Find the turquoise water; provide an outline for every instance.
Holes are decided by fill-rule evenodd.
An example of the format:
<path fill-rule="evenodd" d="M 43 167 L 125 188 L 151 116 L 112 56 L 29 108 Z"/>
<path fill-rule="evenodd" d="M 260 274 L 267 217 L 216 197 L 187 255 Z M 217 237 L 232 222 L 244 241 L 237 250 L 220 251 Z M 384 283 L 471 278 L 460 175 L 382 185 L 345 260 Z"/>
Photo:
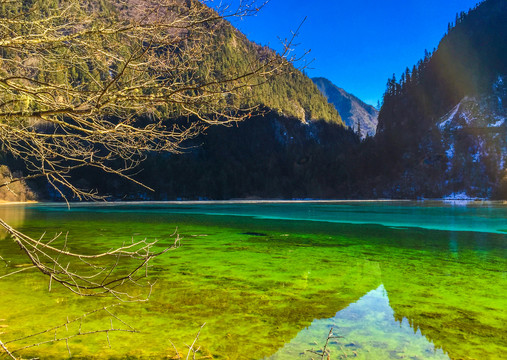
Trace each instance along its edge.
<path fill-rule="evenodd" d="M 206 322 L 198 341 L 201 348 L 196 358 L 235 359 L 312 359 L 324 345 L 331 328 L 341 338 L 331 339 L 328 347 L 331 359 L 505 359 L 507 352 L 506 326 L 507 322 L 507 205 L 499 203 L 374 202 L 227 203 L 75 204 L 68 210 L 64 205 L 44 204 L 0 207 L 0 217 L 31 236 L 39 238 L 45 231 L 47 237 L 59 232 L 67 233 L 72 251 L 91 253 L 104 251 L 135 239 L 159 239 L 162 245 L 170 244 L 176 228 L 182 239 L 181 247 L 153 261 L 149 279 L 158 281 L 148 302 L 123 304 L 114 309 L 115 315 L 142 332 L 138 334 L 110 334 L 111 349 L 103 334 L 71 339 L 68 344 L 74 358 L 174 358 L 177 352 L 184 354 L 201 325 Z M 15 339 L 62 323 L 93 309 L 116 302 L 113 298 L 79 298 L 56 285 L 48 293 L 48 279 L 38 272 L 25 271 L 0 280 L 0 339 L 12 350 L 37 342 L 49 341 L 55 335 L 46 334 L 27 340 Z M 0 241 L 0 255 L 5 261 L 0 275 L 28 266 L 27 260 L 5 234 Z M 15 353 L 25 357 L 38 356 L 43 359 L 68 358 L 68 349 L 64 342 L 39 346 Z M 108 314 L 99 313 L 89 317 L 83 326 L 90 330 L 108 327 L 110 322 L 124 326 Z M 57 334 L 75 334 L 79 328 L 70 326 Z"/>
<path fill-rule="evenodd" d="M 88 204 L 73 205 L 71 211 L 80 211 L 107 212 L 112 207 L 121 212 L 135 212 L 139 211 L 157 213 L 193 214 L 231 216 L 241 216 L 262 219 L 308 221 L 357 224 L 375 224 L 393 227 L 420 227 L 425 229 L 459 231 L 470 231 L 494 233 L 507 233 L 507 220 L 506 205 L 501 202 L 482 202 L 450 201 L 446 202 L 428 201 L 415 202 L 409 201 L 387 201 L 383 202 L 373 201 L 359 201 L 353 202 L 345 201 L 333 202 L 329 201 L 313 202 L 272 202 L 268 201 L 260 202 L 251 201 L 239 202 L 223 202 L 203 202 L 132 203 L 128 205 L 108 204 Z M 41 204 L 45 211 L 61 211 L 61 207 L 47 207 Z"/>

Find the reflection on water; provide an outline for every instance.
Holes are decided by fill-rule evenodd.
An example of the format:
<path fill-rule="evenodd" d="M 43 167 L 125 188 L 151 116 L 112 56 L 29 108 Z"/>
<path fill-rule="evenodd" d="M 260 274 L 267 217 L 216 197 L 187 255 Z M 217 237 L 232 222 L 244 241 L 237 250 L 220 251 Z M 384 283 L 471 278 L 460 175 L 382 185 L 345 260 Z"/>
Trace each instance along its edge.
<path fill-rule="evenodd" d="M 412 328 L 407 319 L 395 320 L 393 309 L 389 306 L 389 299 L 382 284 L 376 289 L 370 291 L 356 302 L 337 312 L 334 317 L 326 319 L 317 319 L 307 328 L 303 330 L 280 350 L 268 359 L 272 360 L 293 359 L 309 359 L 312 354 L 307 350 L 320 350 L 325 343 L 327 335 L 332 327 L 334 335 L 344 336 L 343 338 L 331 339 L 328 349 L 333 359 L 344 357 L 363 359 L 450 359 L 441 349 L 435 349 L 434 344 L 421 334 L 420 330 Z"/>
<path fill-rule="evenodd" d="M 318 348 L 325 342 L 330 326 L 343 338 L 332 344 L 332 354 L 369 359 L 421 359 L 448 358 L 502 359 L 507 352 L 505 333 L 507 321 L 507 235 L 496 232 L 462 231 L 438 231 L 413 227 L 407 228 L 311 221 L 262 219 L 245 214 L 265 211 L 252 205 L 227 205 L 230 211 L 244 216 L 205 215 L 223 209 L 187 206 L 183 209 L 158 204 L 137 206 L 77 206 L 68 211 L 63 207 L 36 206 L 0 208 L 1 215 L 33 237 L 69 231 L 70 246 L 77 252 L 103 251 L 138 238 L 161 239 L 163 246 L 176 227 L 183 238 L 181 248 L 155 261 L 150 271 L 157 283 L 150 301 L 140 304 L 126 304 L 117 310 L 120 318 L 144 331 L 133 336 L 111 335 L 111 350 L 103 335 L 72 342 L 70 346 L 75 356 L 86 358 L 158 358 L 176 355 L 169 339 L 181 352 L 193 339 L 202 322 L 207 322 L 199 340 L 202 355 L 217 359 L 312 358 L 301 352 L 312 347 Z M 108 299 L 79 298 L 56 286 L 48 294 L 46 277 L 36 273 L 23 273 L 1 280 L 0 319 L 5 319 L 0 339 L 4 341 L 65 322 L 67 316 L 76 316 L 112 301 Z M 459 217 L 477 220 L 483 218 L 498 229 L 499 217 L 507 218 L 507 207 L 496 206 L 493 210 L 459 208 Z M 362 208 L 355 203 L 354 216 L 374 217 L 387 221 L 401 210 L 401 205 L 370 204 Z M 26 265 L 26 260 L 12 241 L 1 241 L 0 255 L 12 261 L 0 273 Z M 24 357 L 38 356 L 44 359 L 60 359 L 68 356 L 65 343 L 42 347 Z M 311 207 L 310 215 L 327 213 L 326 217 L 341 217 L 347 210 L 333 205 L 318 204 L 319 208 Z M 303 204 L 277 204 L 276 211 L 280 214 L 303 214 Z M 87 329 L 101 327 L 110 320 L 106 318 L 88 320 Z M 445 212 L 445 207 L 429 214 L 422 209 L 421 225 L 427 217 Z M 412 208 L 411 221 L 415 221 L 420 210 Z M 456 209 L 450 209 L 446 217 L 452 217 Z M 188 209 L 205 214 L 184 213 Z"/>
<path fill-rule="evenodd" d="M 413 327 L 418 329 L 438 347 L 444 349 L 453 359 L 502 359 L 507 353 L 507 339 L 504 334 L 507 324 L 507 266 L 505 246 L 505 236 L 501 243 L 495 243 L 494 239 L 484 234 L 462 235 L 450 234 L 450 242 L 457 242 L 459 251 L 452 249 L 448 252 L 432 255 L 419 251 L 419 259 L 381 263 L 382 281 L 389 296 L 390 304 L 394 311 L 394 315 L 397 320 L 408 319 Z"/>
<path fill-rule="evenodd" d="M 23 223 L 25 219 L 26 209 L 24 205 L 0 205 L 0 218 L 13 227 L 20 227 Z M 0 239 L 5 238 L 7 233 L 4 229 L 0 227 Z"/>

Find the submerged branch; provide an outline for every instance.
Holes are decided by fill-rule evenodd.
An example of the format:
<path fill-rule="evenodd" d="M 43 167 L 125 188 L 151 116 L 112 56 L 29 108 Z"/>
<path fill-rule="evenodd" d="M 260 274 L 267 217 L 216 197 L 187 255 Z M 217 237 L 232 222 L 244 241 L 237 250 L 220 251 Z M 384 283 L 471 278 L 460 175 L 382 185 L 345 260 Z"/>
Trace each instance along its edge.
<path fill-rule="evenodd" d="M 65 342 L 70 356 L 69 340 L 79 337 L 97 334 L 105 334 L 109 344 L 109 333 L 116 332 L 139 333 L 139 331 L 124 321 L 110 310 L 122 304 L 118 303 L 109 306 L 105 306 L 88 312 L 71 320 L 67 319 L 64 323 L 29 335 L 10 340 L 4 343 L 0 341 L 0 345 L 8 356 L 13 359 L 17 359 L 14 354 L 30 348 L 36 347 L 47 344 L 53 344 L 59 342 Z M 99 315 L 101 312 L 106 313 L 110 318 L 110 327 L 99 328 L 99 329 L 83 331 L 82 327 L 85 320 L 93 315 Z M 12 345 L 17 344 L 29 339 L 35 342 L 24 345 L 19 345 L 13 350 L 8 350 L 7 345 Z M 57 335 L 59 331 L 67 332 L 71 331 L 70 326 L 74 324 L 77 328 L 70 334 Z M 113 326 L 113 318 L 126 327 L 122 328 Z M 44 335 L 50 336 L 50 338 L 43 338 Z"/>

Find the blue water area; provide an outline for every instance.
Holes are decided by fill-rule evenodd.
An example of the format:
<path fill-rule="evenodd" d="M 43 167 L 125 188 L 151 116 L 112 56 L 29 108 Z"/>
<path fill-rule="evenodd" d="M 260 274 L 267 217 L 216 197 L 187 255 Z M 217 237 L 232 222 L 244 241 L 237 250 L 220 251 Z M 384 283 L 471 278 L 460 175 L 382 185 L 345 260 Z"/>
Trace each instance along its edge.
<path fill-rule="evenodd" d="M 352 202 L 344 201 L 323 201 L 319 202 L 305 201 L 232 201 L 228 202 L 177 202 L 137 203 L 123 204 L 119 203 L 101 204 L 72 204 L 69 211 L 116 212 L 141 212 L 212 215 L 252 217 L 262 219 L 312 221 L 355 224 L 374 224 L 387 226 L 395 228 L 416 227 L 435 230 L 468 231 L 496 233 L 507 233 L 507 205 L 502 202 L 430 201 L 356 201 Z M 66 205 L 44 204 L 34 205 L 44 211 L 61 211 Z"/>

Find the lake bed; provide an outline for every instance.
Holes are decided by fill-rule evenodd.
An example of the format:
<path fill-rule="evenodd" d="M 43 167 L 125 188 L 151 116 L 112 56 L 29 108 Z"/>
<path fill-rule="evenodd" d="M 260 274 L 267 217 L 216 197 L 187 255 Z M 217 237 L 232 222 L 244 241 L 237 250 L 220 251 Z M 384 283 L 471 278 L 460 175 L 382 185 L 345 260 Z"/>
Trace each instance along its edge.
<path fill-rule="evenodd" d="M 135 239 L 160 239 L 160 246 L 169 245 L 176 229 L 182 239 L 180 247 L 154 260 L 148 275 L 156 281 L 149 302 L 126 303 L 114 308 L 114 315 L 142 332 L 138 334 L 110 333 L 110 346 L 103 333 L 68 341 L 73 358 L 171 358 L 191 344 L 202 324 L 206 322 L 198 341 L 201 358 L 230 359 L 311 359 L 325 343 L 330 329 L 340 337 L 329 342 L 330 358 L 387 359 L 503 359 L 507 353 L 506 327 L 507 321 L 507 205 L 498 203 L 383 202 L 228 202 L 206 203 L 72 204 L 70 210 L 59 204 L 7 205 L 0 207 L 0 216 L 13 226 L 35 238 L 60 232 L 67 233 L 72 250 L 87 253 L 104 251 Z M 115 299 L 77 297 L 57 285 L 48 293 L 48 279 L 36 272 L 27 271 L 1 279 L 0 318 L 4 319 L 0 337 L 3 342 L 52 327 L 100 307 L 116 303 Z M 27 261 L 10 238 L 4 235 L 0 244 L 0 255 L 9 261 L 1 270 L 0 276 L 25 265 Z M 68 350 L 65 342 L 27 349 L 19 354 L 47 359 L 68 358 Z M 110 315 L 90 316 L 81 326 L 87 329 L 109 327 Z M 35 342 L 30 339 L 10 344 L 14 348 Z"/>

